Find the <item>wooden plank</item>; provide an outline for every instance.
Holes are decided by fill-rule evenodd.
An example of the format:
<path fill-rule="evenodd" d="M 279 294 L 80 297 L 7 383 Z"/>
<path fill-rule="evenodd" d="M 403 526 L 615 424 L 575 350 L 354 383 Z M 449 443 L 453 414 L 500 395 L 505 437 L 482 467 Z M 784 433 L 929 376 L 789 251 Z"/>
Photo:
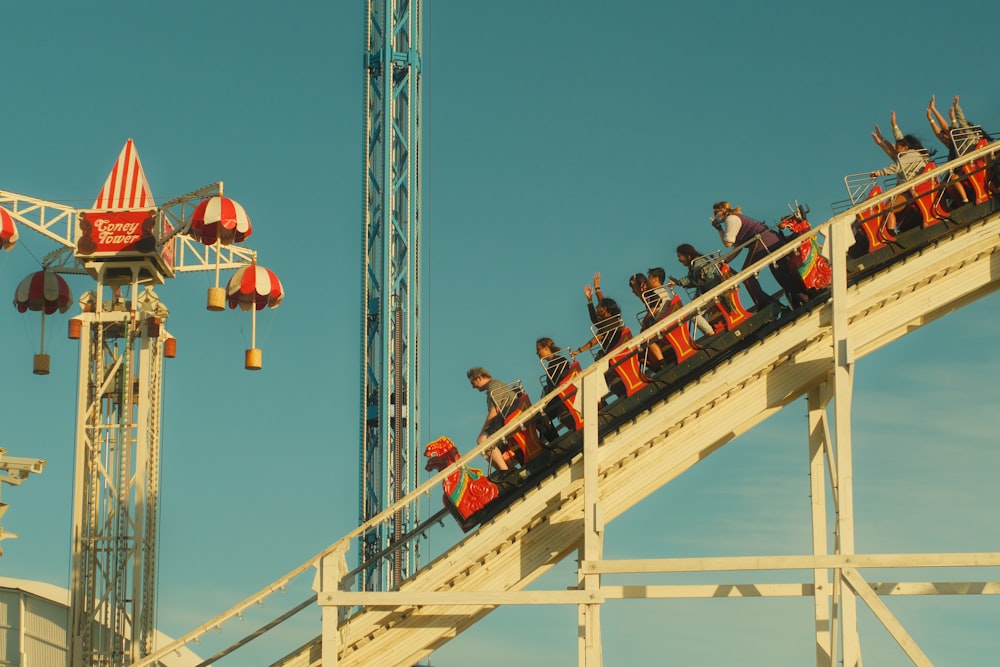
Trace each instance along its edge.
<path fill-rule="evenodd" d="M 971 553 L 903 554 L 846 554 L 726 557 L 683 558 L 667 559 L 624 559 L 581 562 L 581 570 L 586 573 L 615 574 L 701 572 L 834 569 L 851 568 L 965 567 L 987 567 L 1000 566 L 1000 553 L 986 552 Z"/>
<path fill-rule="evenodd" d="M 599 591 L 566 590 L 558 591 L 514 591 L 500 590 L 484 591 L 428 591 L 354 592 L 342 591 L 333 593 L 323 601 L 323 605 L 382 607 L 446 605 L 461 606 L 466 605 L 475 606 L 566 604 L 570 605 L 601 603 L 605 600 Z"/>
<path fill-rule="evenodd" d="M 605 585 L 600 588 L 605 600 L 620 599 L 695 599 L 744 597 L 749 598 L 780 597 L 813 597 L 815 593 L 815 584 L 802 582 L 778 584 L 764 583 L 630 585 Z M 896 582 L 892 583 L 869 583 L 870 589 L 879 596 L 955 595 L 1000 595 L 1000 582 Z"/>
<path fill-rule="evenodd" d="M 864 601 L 873 613 L 897 642 L 916 667 L 934 667 L 932 663 L 884 603 L 871 589 L 855 568 L 848 568 L 843 571 L 842 576 L 854 593 Z"/>

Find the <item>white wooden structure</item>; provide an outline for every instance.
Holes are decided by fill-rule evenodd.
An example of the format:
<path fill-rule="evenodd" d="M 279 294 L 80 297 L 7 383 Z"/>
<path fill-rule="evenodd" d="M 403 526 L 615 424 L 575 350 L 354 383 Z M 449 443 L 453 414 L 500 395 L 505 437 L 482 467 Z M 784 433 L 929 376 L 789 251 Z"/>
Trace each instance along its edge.
<path fill-rule="evenodd" d="M 323 611 L 322 634 L 276 665 L 320 667 L 414 664 L 488 614 L 498 604 L 570 604 L 579 608 L 579 664 L 583 667 L 602 665 L 600 607 L 607 600 L 631 598 L 724 598 L 744 595 L 812 597 L 815 619 L 789 631 L 814 632 L 817 667 L 862 666 L 857 617 L 859 602 L 869 608 L 916 666 L 932 664 L 918 644 L 880 599 L 884 595 L 1000 594 L 1000 582 L 917 581 L 883 585 L 860 574 L 863 569 L 1000 566 L 1000 553 L 881 554 L 856 552 L 851 431 L 853 370 L 866 356 L 914 330 L 1000 288 L 1000 212 L 994 203 L 983 218 L 954 228 L 931 245 L 873 275 L 848 284 L 844 261 L 834 261 L 834 285 L 829 300 L 747 347 L 597 443 L 597 400 L 607 392 L 602 380 L 607 360 L 597 362 L 580 376 L 585 427 L 583 452 L 389 593 L 358 591 L 347 574 L 346 555 L 354 538 L 370 526 L 359 527 L 270 586 L 159 651 L 157 656 L 197 639 L 280 590 L 288 580 L 317 568 L 317 600 Z M 604 527 L 657 489 L 802 396 L 808 398 L 809 426 L 804 436 L 810 482 L 812 552 L 782 556 L 679 558 L 619 561 L 604 558 Z M 746 571 L 747 584 L 615 586 L 603 583 L 603 574 Z M 576 590 L 523 590 L 564 559 L 577 556 L 579 584 Z M 860 205 L 812 230 L 827 237 L 832 257 L 842 258 L 852 239 L 851 226 Z M 753 573 L 772 570 L 801 571 L 801 583 L 771 584 L 752 581 Z M 441 482 L 458 464 L 452 464 L 399 501 L 401 507 L 425 493 L 438 494 Z M 657 327 L 662 330 L 723 292 L 727 283 L 689 304 Z M 518 427 L 514 421 L 482 445 L 462 455 L 467 460 Z M 657 332 L 653 328 L 625 345 L 638 346 Z M 391 506 L 368 523 L 390 521 L 394 510 Z M 766 259 L 749 268 L 752 273 L 767 267 Z M 551 395 L 524 414 L 529 419 Z M 135 666 L 155 664 L 156 654 Z"/>

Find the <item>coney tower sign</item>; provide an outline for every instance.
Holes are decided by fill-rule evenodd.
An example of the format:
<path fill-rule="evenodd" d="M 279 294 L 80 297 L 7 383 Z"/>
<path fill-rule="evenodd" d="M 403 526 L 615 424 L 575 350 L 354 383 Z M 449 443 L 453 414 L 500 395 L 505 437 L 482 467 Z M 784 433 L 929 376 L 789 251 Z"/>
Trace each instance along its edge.
<path fill-rule="evenodd" d="M 57 247 L 42 260 L 44 274 L 56 273 L 82 285 L 78 312 L 69 320 L 69 336 L 80 343 L 75 435 L 75 472 L 72 527 L 70 658 L 72 667 L 116 667 L 130 664 L 153 651 L 159 485 L 163 358 L 175 356 L 176 341 L 166 329 L 168 311 L 154 290 L 180 272 L 215 271 L 230 269 L 257 268 L 253 251 L 233 244 L 199 242 L 189 234 L 200 201 L 222 198 L 223 183 L 214 183 L 159 205 L 154 201 L 133 141 L 128 139 L 91 209 L 78 209 L 0 190 L 0 204 L 17 226 L 27 227 L 53 240 Z M 36 355 L 34 373 L 48 374 L 48 355 Z M 213 300 L 209 289 L 209 310 L 221 310 Z"/>

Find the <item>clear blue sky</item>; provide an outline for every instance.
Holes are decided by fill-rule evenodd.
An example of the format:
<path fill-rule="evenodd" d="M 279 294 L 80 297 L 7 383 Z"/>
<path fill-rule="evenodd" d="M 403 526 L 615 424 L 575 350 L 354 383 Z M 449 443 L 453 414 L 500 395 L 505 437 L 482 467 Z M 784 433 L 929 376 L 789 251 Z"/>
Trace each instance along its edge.
<path fill-rule="evenodd" d="M 423 431 L 426 441 L 445 434 L 468 447 L 483 417 L 483 398 L 466 383 L 464 369 L 483 364 L 503 380 L 522 378 L 537 396 L 534 339 L 546 334 L 562 345 L 579 345 L 590 336 L 581 288 L 596 270 L 628 314 L 640 310 L 627 288 L 627 275 L 658 265 L 679 274 L 673 248 L 684 241 L 709 251 L 719 243 L 707 220 L 712 202 L 724 199 L 773 224 L 795 199 L 809 204 L 818 223 L 845 194 L 843 176 L 885 166 L 868 132 L 896 109 L 902 126 L 936 147 L 923 113 L 932 92 L 943 110 L 957 93 L 970 119 L 1000 133 L 1000 99 L 990 64 L 999 10 L 995 1 L 969 0 L 957 10 L 942 2 L 625 2 L 424 2 L 424 320 Z M 162 631 L 181 635 L 301 563 L 357 525 L 363 2 L 45 3 L 17 0 L 4 4 L 1 190 L 89 207 L 126 139 L 134 138 L 153 192 L 159 202 L 220 179 L 254 221 L 250 245 L 286 285 L 286 302 L 257 320 L 264 370 L 243 371 L 250 321 L 244 313 L 208 313 L 203 306 L 211 274 L 184 275 L 157 290 L 171 312 L 167 327 L 179 340 L 178 358 L 167 362 L 164 399 L 159 614 Z M 859 551 L 996 551 L 1000 417 L 994 409 L 1000 315 L 993 295 L 907 337 L 858 364 L 854 413 Z M 608 529 L 608 557 L 807 553 L 809 546 L 805 403 L 800 401 L 654 495 Z M 22 536 L 4 543 L 0 574 L 68 585 L 77 348 L 65 338 L 65 314 L 49 320 L 50 377 L 30 374 L 39 334 L 37 314 L 21 315 L 9 306 L 0 312 L 4 348 L 0 442 L 13 455 L 45 458 L 49 466 L 19 489 L 3 488 L 4 527 Z M 742 664 L 748 667 L 805 664 L 813 660 L 810 601 L 766 600 L 730 604 L 712 601 L 609 603 L 603 613 L 605 665 Z M 576 665 L 575 609 L 502 609 L 432 657 L 439 667 L 510 665 Z M 998 600 L 940 597 L 887 601 L 933 661 L 982 665 L 996 658 Z M 54 245 L 24 228 L 17 249 L 0 255 L 0 298 L 11 299 L 16 285 Z M 869 664 L 906 664 L 900 650 L 863 610 L 863 647 Z M 286 631 L 285 651 L 319 632 L 318 613 L 309 628 Z M 539 583 L 561 589 L 574 581 L 568 567 Z M 923 578 L 998 578 L 995 573 L 928 573 Z M 70 279 L 75 295 L 89 289 L 86 281 Z M 277 613 L 302 599 L 292 592 Z"/>

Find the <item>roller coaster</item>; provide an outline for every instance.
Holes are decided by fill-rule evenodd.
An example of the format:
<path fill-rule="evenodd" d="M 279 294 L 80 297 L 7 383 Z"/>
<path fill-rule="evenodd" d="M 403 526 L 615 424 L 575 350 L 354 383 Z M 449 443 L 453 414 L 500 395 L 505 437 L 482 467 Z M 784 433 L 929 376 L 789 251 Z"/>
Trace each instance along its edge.
<path fill-rule="evenodd" d="M 872 554 L 856 553 L 851 440 L 851 397 L 855 366 L 865 357 L 917 329 L 1000 288 L 1000 207 L 993 170 L 1000 145 L 985 143 L 945 165 L 930 164 L 917 180 L 895 185 L 846 181 L 850 199 L 832 218 L 808 230 L 799 240 L 825 238 L 833 282 L 802 307 L 777 309 L 726 346 L 725 352 L 663 382 L 653 375 L 645 389 L 618 398 L 609 393 L 607 376 L 618 358 L 636 353 L 739 288 L 742 281 L 797 250 L 798 243 L 788 243 L 619 345 L 572 378 L 581 428 L 566 429 L 541 444 L 549 450 L 542 466 L 524 465 L 514 488 L 462 526 L 469 532 L 389 592 L 359 590 L 357 579 L 366 564 L 349 571 L 346 556 L 357 538 L 425 496 L 439 497 L 443 483 L 490 447 L 504 444 L 546 417 L 546 409 L 567 387 L 557 387 L 537 401 L 523 403 L 515 416 L 485 442 L 454 458 L 407 495 L 264 589 L 136 664 L 141 667 L 227 623 L 304 574 L 314 574 L 316 596 L 299 607 L 321 606 L 322 633 L 274 665 L 413 665 L 504 604 L 558 604 L 578 606 L 580 665 L 601 665 L 600 608 L 607 600 L 640 597 L 722 597 L 738 595 L 732 585 L 642 587 L 644 592 L 601 582 L 602 574 L 798 570 L 804 581 L 793 584 L 748 584 L 758 596 L 813 597 L 815 614 L 801 631 L 814 633 L 818 665 L 861 665 L 857 601 L 867 606 L 916 665 L 933 663 L 881 599 L 886 594 L 1000 593 L 996 581 L 966 587 L 960 582 L 900 583 L 890 590 L 861 576 L 861 568 L 1000 567 L 1000 553 Z M 603 528 L 659 488 L 803 396 L 809 405 L 809 462 L 812 553 L 779 556 L 690 558 L 629 561 L 603 558 Z M 985 187 L 973 202 L 951 210 L 940 207 L 943 176 L 959 169 Z M 580 586 L 570 590 L 524 590 L 565 559 L 577 555 Z M 888 235 L 879 223 L 899 196 L 918 214 L 909 227 Z M 379 558 L 451 520 L 447 499 L 438 512 L 374 557 Z"/>

